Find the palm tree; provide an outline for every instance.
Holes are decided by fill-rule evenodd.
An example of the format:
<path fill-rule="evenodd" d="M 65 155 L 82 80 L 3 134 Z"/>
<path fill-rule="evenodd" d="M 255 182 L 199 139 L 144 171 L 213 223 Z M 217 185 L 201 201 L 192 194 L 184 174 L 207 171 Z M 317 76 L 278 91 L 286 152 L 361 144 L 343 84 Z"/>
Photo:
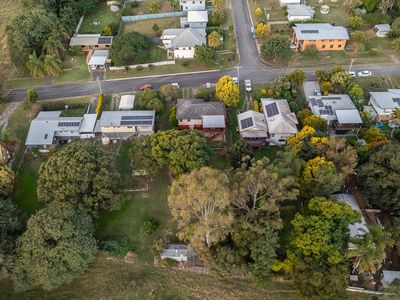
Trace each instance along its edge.
<path fill-rule="evenodd" d="M 393 124 L 393 127 L 391 132 L 391 136 L 393 136 L 394 129 L 400 125 L 400 109 L 399 107 L 394 109 L 391 115 L 391 120 Z"/>
<path fill-rule="evenodd" d="M 350 242 L 354 244 L 354 248 L 350 249 L 349 248 L 348 257 L 354 259 L 353 266 L 353 271 L 357 270 L 357 268 L 359 272 L 371 271 L 375 269 L 379 269 L 383 262 L 386 257 L 386 246 L 393 244 L 390 233 L 383 231 L 381 226 L 370 226 L 368 232 L 361 236 L 351 238 Z"/>
<path fill-rule="evenodd" d="M 37 57 L 36 52 L 34 52 L 28 56 L 28 61 L 26 64 L 27 67 L 33 77 L 43 77 L 45 74 L 43 65 L 43 61 L 41 57 Z"/>
<path fill-rule="evenodd" d="M 54 35 L 55 34 L 51 34 L 45 42 L 44 47 L 45 53 L 46 53 L 53 56 L 60 57 L 66 50 L 62 42 L 59 37 Z"/>
<path fill-rule="evenodd" d="M 54 76 L 61 72 L 62 70 L 62 65 L 61 61 L 58 57 L 50 55 L 45 55 L 44 60 L 44 70 L 46 74 L 50 76 Z"/>

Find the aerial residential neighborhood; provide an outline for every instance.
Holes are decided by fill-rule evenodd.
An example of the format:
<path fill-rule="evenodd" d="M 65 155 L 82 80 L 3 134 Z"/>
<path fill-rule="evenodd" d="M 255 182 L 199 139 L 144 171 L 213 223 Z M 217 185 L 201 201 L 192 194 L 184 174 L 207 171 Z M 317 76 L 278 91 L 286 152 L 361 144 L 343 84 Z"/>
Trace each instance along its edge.
<path fill-rule="evenodd" d="M 0 33 L 0 299 L 325 299 L 400 299 L 400 2 L 396 0 L 90 0 L 46 1 L 2 0 Z"/>

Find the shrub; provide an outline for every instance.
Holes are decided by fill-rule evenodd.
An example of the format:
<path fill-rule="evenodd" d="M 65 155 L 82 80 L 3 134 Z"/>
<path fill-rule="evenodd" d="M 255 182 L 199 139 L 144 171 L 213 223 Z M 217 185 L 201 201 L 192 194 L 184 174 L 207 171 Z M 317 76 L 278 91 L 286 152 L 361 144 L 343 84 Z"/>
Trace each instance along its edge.
<path fill-rule="evenodd" d="M 363 135 L 364 140 L 369 144 L 377 143 L 381 142 L 385 142 L 387 141 L 387 137 L 386 136 L 380 129 L 374 127 L 366 130 Z"/>
<path fill-rule="evenodd" d="M 260 112 L 259 105 L 259 104 L 258 100 L 254 100 L 253 103 L 253 105 L 254 111 L 259 112 Z"/>
<path fill-rule="evenodd" d="M 260 100 L 262 96 L 261 93 L 257 92 L 255 93 L 254 94 L 254 99 L 258 101 Z"/>
<path fill-rule="evenodd" d="M 331 92 L 333 90 L 333 86 L 331 82 L 327 81 L 326 82 L 322 82 L 321 85 L 322 90 L 324 91 Z"/>
<path fill-rule="evenodd" d="M 350 16 L 348 19 L 348 23 L 351 28 L 355 29 L 361 27 L 363 25 L 363 21 L 361 17 L 359 16 Z"/>
<path fill-rule="evenodd" d="M 155 68 L 156 67 L 152 64 L 148 64 L 148 68 L 151 69 Z"/>
<path fill-rule="evenodd" d="M 28 102 L 32 103 L 36 103 L 38 99 L 38 95 L 35 89 L 32 88 L 27 91 L 27 98 L 26 98 Z"/>
<path fill-rule="evenodd" d="M 307 56 L 313 56 L 317 54 L 318 52 L 318 50 L 316 46 L 314 45 L 309 45 L 303 50 L 303 54 Z"/>
<path fill-rule="evenodd" d="M 176 110 L 177 109 L 175 105 L 170 111 L 169 116 L 169 129 L 172 129 L 177 127 Z"/>
<path fill-rule="evenodd" d="M 129 3 L 129 4 L 131 8 L 135 8 L 138 7 L 139 3 L 137 1 L 133 1 Z"/>
<path fill-rule="evenodd" d="M 182 66 L 185 67 L 189 67 L 190 63 L 190 62 L 185 60 L 185 61 L 182 62 Z"/>
<path fill-rule="evenodd" d="M 262 89 L 261 92 L 262 95 L 266 95 L 267 93 L 266 89 Z"/>
<path fill-rule="evenodd" d="M 127 16 L 131 15 L 131 11 L 130 8 L 126 7 L 123 7 L 121 10 L 121 15 L 123 16 Z"/>
<path fill-rule="evenodd" d="M 145 68 L 141 65 L 137 65 L 139 66 L 136 66 L 136 70 L 139 71 L 141 71 Z"/>
<path fill-rule="evenodd" d="M 168 258 L 164 259 L 163 258 L 160 262 L 160 266 L 166 268 L 172 268 L 177 266 L 178 264 L 178 262 L 172 259 Z"/>
<path fill-rule="evenodd" d="M 146 217 L 142 224 L 142 229 L 145 234 L 145 235 L 149 236 L 155 232 L 160 225 L 160 223 L 157 219 L 150 217 Z"/>
<path fill-rule="evenodd" d="M 135 245 L 130 241 L 129 240 L 127 236 L 123 236 L 119 237 L 113 238 L 107 240 L 101 241 L 98 242 L 100 251 L 112 256 L 121 257 L 125 256 L 129 251 L 134 251 L 135 249 Z"/>
<path fill-rule="evenodd" d="M 104 96 L 103 94 L 100 94 L 98 98 L 96 110 L 95 111 L 97 115 L 99 115 L 102 109 L 103 104 L 103 100 Z"/>
<path fill-rule="evenodd" d="M 118 34 L 120 24 L 116 22 L 113 22 L 108 25 L 108 26 L 111 30 L 113 36 L 114 34 L 114 36 Z"/>
<path fill-rule="evenodd" d="M 400 52 L 400 38 L 397 38 L 393 40 L 392 43 L 392 47 L 395 51 Z"/>

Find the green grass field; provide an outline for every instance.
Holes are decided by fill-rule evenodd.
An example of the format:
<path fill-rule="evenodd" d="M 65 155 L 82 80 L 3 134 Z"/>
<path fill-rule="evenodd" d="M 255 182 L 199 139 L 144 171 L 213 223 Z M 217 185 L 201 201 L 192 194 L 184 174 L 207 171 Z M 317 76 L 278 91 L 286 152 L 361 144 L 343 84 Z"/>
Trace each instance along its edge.
<path fill-rule="evenodd" d="M 172 17 L 168 18 L 165 18 L 146 20 L 139 21 L 127 23 L 123 25 L 123 31 L 124 33 L 133 31 L 141 33 L 143 35 L 151 37 L 155 37 L 156 35 L 154 31 L 152 29 L 155 23 L 156 24 L 157 24 L 161 31 L 165 29 L 180 28 L 180 21 L 179 17 Z"/>
<path fill-rule="evenodd" d="M 82 25 L 79 30 L 79 33 L 84 34 L 98 33 L 102 33 L 103 29 L 111 23 L 120 23 L 120 12 L 112 12 L 107 6 L 105 2 L 102 2 L 98 7 L 96 11 L 84 17 Z"/>
<path fill-rule="evenodd" d="M 88 68 L 86 64 L 86 55 L 81 55 L 77 56 L 71 57 L 66 57 L 63 63 L 63 72 L 54 78 L 54 83 L 57 84 L 71 82 L 88 81 L 91 77 Z"/>

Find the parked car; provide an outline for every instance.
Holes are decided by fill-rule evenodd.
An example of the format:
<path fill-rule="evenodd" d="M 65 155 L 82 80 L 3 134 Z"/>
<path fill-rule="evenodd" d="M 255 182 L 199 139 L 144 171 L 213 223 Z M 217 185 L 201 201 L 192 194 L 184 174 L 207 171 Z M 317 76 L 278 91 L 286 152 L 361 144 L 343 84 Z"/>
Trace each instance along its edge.
<path fill-rule="evenodd" d="M 152 85 L 149 83 L 145 83 L 147 84 L 142 84 L 144 85 L 140 86 L 139 90 L 142 91 L 144 91 L 146 89 L 152 89 Z"/>
<path fill-rule="evenodd" d="M 356 72 L 354 71 L 349 71 L 348 73 L 351 77 L 355 78 L 353 77 L 356 77 Z"/>
<path fill-rule="evenodd" d="M 315 91 L 314 89 L 314 96 L 322 96 L 322 94 L 320 90 L 316 89 Z"/>
<path fill-rule="evenodd" d="M 252 38 L 255 39 L 256 39 L 256 33 L 254 27 L 251 27 L 250 31 L 251 31 Z"/>
<path fill-rule="evenodd" d="M 238 77 L 232 77 L 232 78 L 234 84 L 238 84 L 239 82 L 239 81 Z"/>
<path fill-rule="evenodd" d="M 250 79 L 247 79 L 244 81 L 245 85 L 245 89 L 247 92 L 251 92 L 252 91 L 252 87 Z"/>
<path fill-rule="evenodd" d="M 172 86 L 178 88 L 180 88 L 180 84 L 178 83 L 171 83 Z"/>
<path fill-rule="evenodd" d="M 372 76 L 372 72 L 367 70 L 364 70 L 359 72 L 358 71 L 357 76 L 362 77 L 367 77 Z"/>

